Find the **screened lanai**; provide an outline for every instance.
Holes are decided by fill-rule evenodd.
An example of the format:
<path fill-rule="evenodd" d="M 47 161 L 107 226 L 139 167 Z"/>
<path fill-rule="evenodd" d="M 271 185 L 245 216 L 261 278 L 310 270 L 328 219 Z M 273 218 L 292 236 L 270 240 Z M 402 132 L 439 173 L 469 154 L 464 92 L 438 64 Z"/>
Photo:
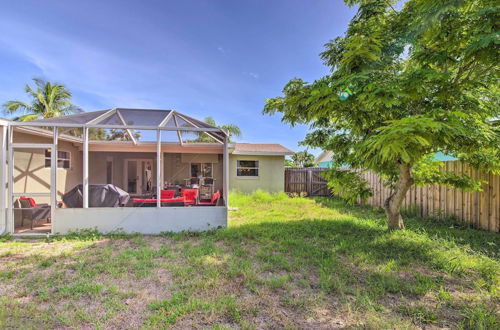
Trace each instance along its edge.
<path fill-rule="evenodd" d="M 8 225 L 13 233 L 66 233 L 73 230 L 96 228 L 104 232 L 123 230 L 127 232 L 156 233 L 164 231 L 201 230 L 223 226 L 227 223 L 228 168 L 228 138 L 224 131 L 199 120 L 173 110 L 134 109 L 118 108 L 82 113 L 27 122 L 7 122 L 7 157 L 8 175 Z M 31 210 L 36 204 L 45 205 L 46 209 Z M 45 215 L 32 216 L 37 212 Z"/>

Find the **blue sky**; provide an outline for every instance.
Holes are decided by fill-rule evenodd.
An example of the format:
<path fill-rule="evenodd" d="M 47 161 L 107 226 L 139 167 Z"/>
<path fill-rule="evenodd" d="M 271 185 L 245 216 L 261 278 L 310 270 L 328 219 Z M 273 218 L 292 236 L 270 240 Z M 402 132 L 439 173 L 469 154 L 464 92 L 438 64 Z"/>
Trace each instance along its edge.
<path fill-rule="evenodd" d="M 200 118 L 211 115 L 220 123 L 235 123 L 244 131 L 240 141 L 262 143 L 269 142 L 280 143 L 296 151 L 303 149 L 296 144 L 306 135 L 307 127 L 291 127 L 281 123 L 279 116 L 262 116 L 261 112 L 266 98 L 280 95 L 284 84 L 294 76 L 310 81 L 329 72 L 318 56 L 327 41 L 343 33 L 355 10 L 347 7 L 339 0 L 248 0 L 125 1 L 24 0 L 20 1 L 3 1 L 0 6 L 0 103 L 13 99 L 26 100 L 23 86 L 35 76 L 63 83 L 74 93 L 73 102 L 88 111 L 118 107 L 134 107 L 172 109 Z"/>

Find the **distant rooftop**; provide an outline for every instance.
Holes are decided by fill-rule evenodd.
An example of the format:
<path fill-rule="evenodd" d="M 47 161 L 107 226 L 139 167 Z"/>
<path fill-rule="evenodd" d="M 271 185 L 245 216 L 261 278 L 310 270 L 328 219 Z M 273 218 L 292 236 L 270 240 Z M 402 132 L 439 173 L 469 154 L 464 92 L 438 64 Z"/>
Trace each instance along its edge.
<path fill-rule="evenodd" d="M 279 144 L 264 144 L 242 143 L 234 143 L 234 147 L 233 154 L 252 155 L 292 155 L 293 151 Z"/>

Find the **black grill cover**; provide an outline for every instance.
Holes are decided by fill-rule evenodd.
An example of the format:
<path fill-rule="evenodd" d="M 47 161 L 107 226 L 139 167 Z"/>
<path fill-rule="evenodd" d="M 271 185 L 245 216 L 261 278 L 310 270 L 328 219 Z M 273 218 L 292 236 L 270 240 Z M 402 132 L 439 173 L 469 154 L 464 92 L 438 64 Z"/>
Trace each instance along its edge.
<path fill-rule="evenodd" d="M 89 207 L 117 207 L 126 205 L 130 198 L 128 193 L 114 185 L 108 184 L 91 184 L 89 187 Z M 62 196 L 63 201 L 68 208 L 79 208 L 83 207 L 83 185 L 79 184 Z"/>

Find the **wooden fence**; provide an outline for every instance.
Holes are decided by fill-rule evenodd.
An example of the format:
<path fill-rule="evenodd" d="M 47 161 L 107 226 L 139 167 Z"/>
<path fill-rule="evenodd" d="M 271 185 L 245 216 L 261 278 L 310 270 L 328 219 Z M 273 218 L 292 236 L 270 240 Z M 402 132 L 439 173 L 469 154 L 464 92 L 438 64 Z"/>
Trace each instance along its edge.
<path fill-rule="evenodd" d="M 290 193 L 301 193 L 306 192 L 310 196 L 324 196 L 331 195 L 327 187 L 327 181 L 320 175 L 326 168 L 317 168 L 313 167 L 305 168 L 290 168 L 286 167 L 285 170 L 285 192 Z"/>
<path fill-rule="evenodd" d="M 488 174 L 472 169 L 468 165 L 456 161 L 452 162 L 445 162 L 444 171 L 453 172 L 459 174 L 465 173 L 475 179 L 481 179 L 489 183 L 482 186 L 483 191 L 479 192 L 465 192 L 459 189 L 454 189 L 446 186 L 432 185 L 422 186 L 424 187 L 413 186 L 407 194 L 403 204 L 403 208 L 410 209 L 417 213 L 420 216 L 433 216 L 437 217 L 454 216 L 460 220 L 468 222 L 481 229 L 499 232 L 500 228 L 500 176 L 496 175 Z M 383 182 L 377 174 L 367 172 L 362 175 L 370 184 L 373 191 L 373 196 L 366 201 L 370 205 L 377 207 L 382 207 L 385 200 L 390 194 L 391 190 L 384 186 Z"/>
<path fill-rule="evenodd" d="M 470 223 L 479 228 L 496 232 L 500 232 L 500 176 L 488 174 L 472 169 L 468 166 L 459 162 L 445 162 L 444 171 L 454 172 L 458 174 L 465 173 L 473 178 L 488 181 L 488 184 L 484 184 L 481 192 L 467 192 L 445 186 L 429 185 L 422 187 L 413 186 L 408 193 L 403 203 L 403 208 L 414 211 L 420 216 L 433 216 L 438 217 L 453 216 L 459 219 Z M 326 180 L 321 177 L 320 173 L 326 169 L 322 168 L 285 168 L 285 192 L 307 192 L 310 196 L 330 195 L 326 185 Z M 369 182 L 374 194 L 366 203 L 375 207 L 382 207 L 385 200 L 391 193 L 390 189 L 383 185 L 383 181 L 376 173 L 366 172 L 361 175 Z"/>

